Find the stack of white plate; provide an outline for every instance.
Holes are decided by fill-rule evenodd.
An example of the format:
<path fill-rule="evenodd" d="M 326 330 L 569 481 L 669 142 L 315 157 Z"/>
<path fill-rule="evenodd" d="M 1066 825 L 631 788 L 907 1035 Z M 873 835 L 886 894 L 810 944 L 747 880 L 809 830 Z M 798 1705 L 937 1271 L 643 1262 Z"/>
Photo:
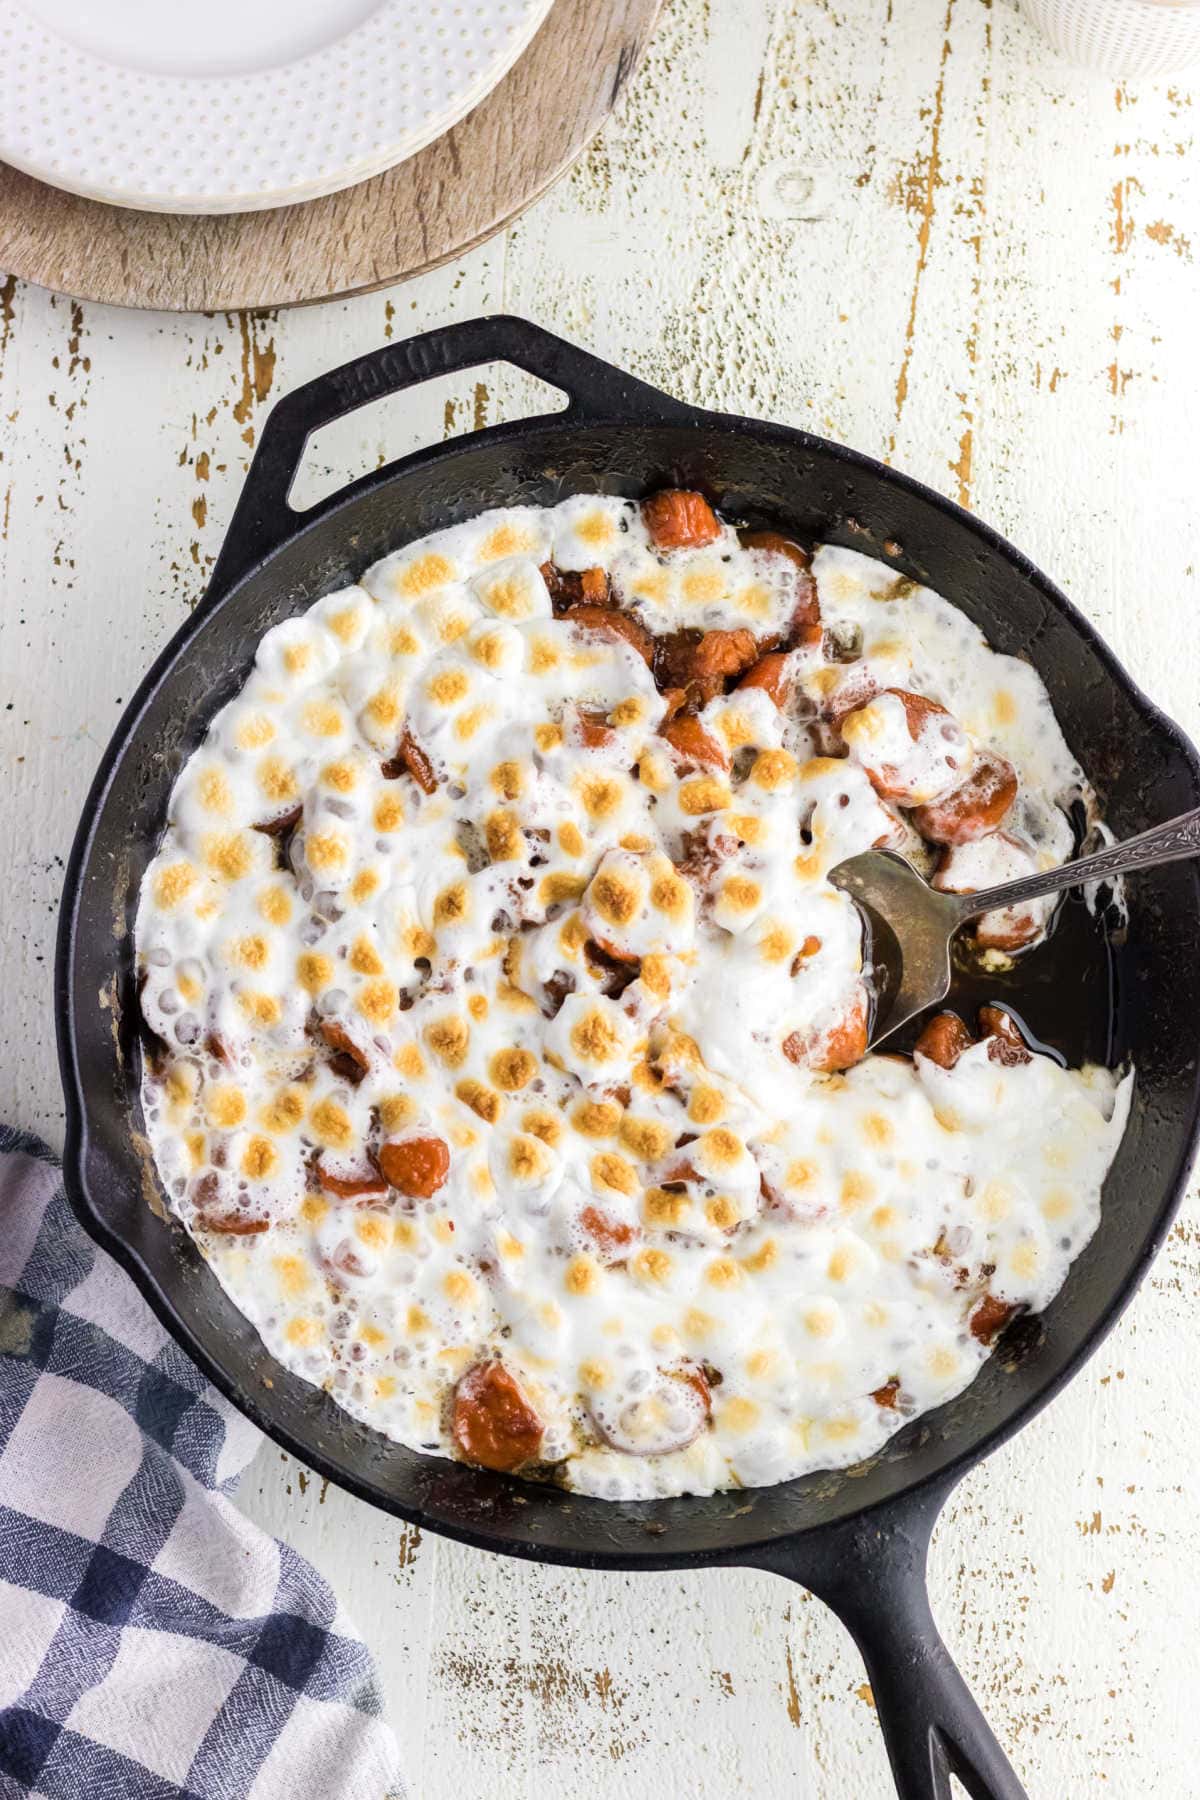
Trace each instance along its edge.
<path fill-rule="evenodd" d="M 60 189 L 117 205 L 173 213 L 231 213 L 293 204 L 350 186 L 401 162 L 445 132 L 483 99 L 522 54 L 553 0 L 205 0 L 193 7 L 176 0 L 0 0 L 0 159 Z"/>
<path fill-rule="evenodd" d="M 1133 80 L 1166 76 L 1200 63 L 1200 0 L 1022 0 L 1027 14 L 1068 60 L 1115 77 Z"/>

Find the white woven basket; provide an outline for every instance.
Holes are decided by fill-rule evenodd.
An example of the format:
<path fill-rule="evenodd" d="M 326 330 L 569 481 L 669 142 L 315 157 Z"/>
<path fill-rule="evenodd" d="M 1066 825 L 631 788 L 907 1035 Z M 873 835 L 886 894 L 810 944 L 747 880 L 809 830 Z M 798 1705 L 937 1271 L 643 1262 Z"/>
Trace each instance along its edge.
<path fill-rule="evenodd" d="M 1073 62 L 1117 77 L 1134 79 L 1172 74 L 1200 61 L 1200 0 L 1022 0 L 1023 10 L 1063 55 Z"/>

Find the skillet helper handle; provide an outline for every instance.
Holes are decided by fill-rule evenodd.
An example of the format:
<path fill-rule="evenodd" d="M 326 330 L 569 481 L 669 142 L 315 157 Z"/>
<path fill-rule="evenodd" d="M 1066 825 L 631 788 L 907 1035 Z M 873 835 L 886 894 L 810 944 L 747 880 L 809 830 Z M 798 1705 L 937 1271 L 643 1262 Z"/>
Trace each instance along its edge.
<path fill-rule="evenodd" d="M 370 352 L 291 391 L 278 402 L 268 416 L 204 602 L 218 598 L 290 534 L 301 516 L 287 500 L 309 438 L 319 429 L 362 406 L 440 376 L 499 361 L 510 363 L 567 394 L 568 407 L 554 417 L 577 422 L 626 419 L 676 421 L 698 415 L 690 408 L 545 330 L 512 315 L 494 315 L 441 327 Z M 354 482 L 321 505 L 322 510 L 358 487 Z M 524 418 L 518 426 L 489 428 L 493 431 L 525 429 L 532 421 Z"/>
<path fill-rule="evenodd" d="M 899 1800 L 952 1800 L 951 1775 L 956 1776 L 973 1800 L 1029 1800 L 1026 1793 L 940 1637 L 930 1607 L 926 1583 L 927 1551 L 933 1527 L 950 1489 L 944 1486 L 927 1489 L 822 1536 L 817 1552 L 806 1551 L 803 1538 L 768 1548 L 753 1557 L 754 1564 L 797 1580 L 830 1606 L 850 1631 L 863 1657 Z"/>

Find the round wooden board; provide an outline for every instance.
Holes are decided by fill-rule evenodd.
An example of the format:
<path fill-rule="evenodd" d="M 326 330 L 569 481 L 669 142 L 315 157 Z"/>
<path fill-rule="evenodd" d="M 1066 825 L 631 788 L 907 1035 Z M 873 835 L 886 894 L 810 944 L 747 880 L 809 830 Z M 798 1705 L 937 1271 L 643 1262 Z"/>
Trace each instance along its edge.
<path fill-rule="evenodd" d="M 548 188 L 581 153 L 607 118 L 639 63 L 661 0 L 556 0 L 548 18 L 515 68 L 467 118 L 428 148 L 381 176 L 325 198 L 273 211 L 193 218 L 125 210 L 77 198 L 0 164 L 0 270 L 53 290 L 101 303 L 176 311 L 216 311 L 288 306 L 369 291 L 435 267 L 471 248 L 507 224 Z"/>

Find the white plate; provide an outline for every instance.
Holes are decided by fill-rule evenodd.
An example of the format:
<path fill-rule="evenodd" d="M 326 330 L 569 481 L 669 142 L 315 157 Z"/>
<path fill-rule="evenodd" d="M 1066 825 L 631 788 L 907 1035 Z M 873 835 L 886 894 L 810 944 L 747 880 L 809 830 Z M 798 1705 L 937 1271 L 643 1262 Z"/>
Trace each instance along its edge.
<path fill-rule="evenodd" d="M 499 82 L 531 39 L 553 0 L 197 0 L 0 0 L 0 159 L 52 185 L 116 205 L 168 212 L 224 213 L 289 204 L 332 192 L 390 168 L 451 128 Z"/>

